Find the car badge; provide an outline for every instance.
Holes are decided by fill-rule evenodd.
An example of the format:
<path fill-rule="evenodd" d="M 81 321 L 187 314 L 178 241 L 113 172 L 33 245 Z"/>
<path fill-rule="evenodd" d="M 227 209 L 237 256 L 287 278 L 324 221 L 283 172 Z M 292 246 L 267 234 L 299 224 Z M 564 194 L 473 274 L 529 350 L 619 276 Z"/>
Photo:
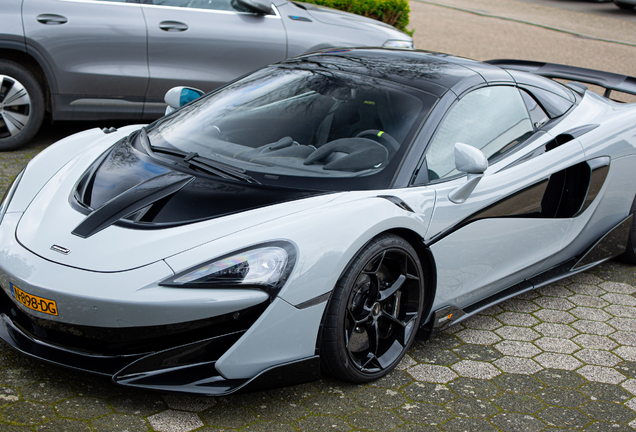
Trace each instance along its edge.
<path fill-rule="evenodd" d="M 57 245 L 53 244 L 50 249 L 63 254 L 66 255 L 68 255 L 71 251 L 70 249 Z"/>

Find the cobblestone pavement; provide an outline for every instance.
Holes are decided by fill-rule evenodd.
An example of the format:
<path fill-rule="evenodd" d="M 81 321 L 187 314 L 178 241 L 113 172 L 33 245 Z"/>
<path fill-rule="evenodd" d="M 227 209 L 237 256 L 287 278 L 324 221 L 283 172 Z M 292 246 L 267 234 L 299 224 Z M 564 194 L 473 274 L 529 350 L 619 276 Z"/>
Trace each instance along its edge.
<path fill-rule="evenodd" d="M 318 382 L 287 388 L 220 398 L 210 398 L 136 391 L 114 386 L 109 380 L 48 365 L 16 353 L 4 344 L 0 344 L 0 430 L 5 431 L 205 431 L 314 431 L 318 430 L 429 431 L 503 431 L 511 432 L 548 430 L 627 431 L 636 427 L 636 268 L 609 261 L 593 270 L 502 303 L 426 342 L 417 341 L 397 370 L 378 382 L 363 386 L 351 385 L 326 378 Z"/>

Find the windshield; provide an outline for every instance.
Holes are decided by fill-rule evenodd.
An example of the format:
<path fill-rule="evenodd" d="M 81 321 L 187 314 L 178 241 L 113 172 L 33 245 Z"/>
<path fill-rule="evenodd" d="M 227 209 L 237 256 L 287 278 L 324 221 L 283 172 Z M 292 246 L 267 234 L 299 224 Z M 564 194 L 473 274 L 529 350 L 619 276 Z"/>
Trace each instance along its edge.
<path fill-rule="evenodd" d="M 373 176 L 392 166 L 397 166 L 423 117 L 429 112 L 437 99 L 429 94 L 378 79 L 337 72 L 279 67 L 270 67 L 256 72 L 214 93 L 201 98 L 154 124 L 147 132 L 153 147 L 173 148 L 238 167 L 254 175 L 269 178 L 341 179 Z"/>

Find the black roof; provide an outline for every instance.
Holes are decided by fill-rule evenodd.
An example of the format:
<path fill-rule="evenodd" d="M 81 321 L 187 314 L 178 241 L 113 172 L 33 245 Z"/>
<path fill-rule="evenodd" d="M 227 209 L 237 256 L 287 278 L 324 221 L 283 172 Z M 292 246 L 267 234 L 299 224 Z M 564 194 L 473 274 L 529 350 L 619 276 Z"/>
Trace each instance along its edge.
<path fill-rule="evenodd" d="M 279 63 L 285 65 L 297 65 L 304 68 L 315 68 L 340 71 L 385 79 L 419 89 L 440 97 L 449 90 L 459 95 L 469 88 L 487 82 L 515 82 L 509 73 L 498 67 L 472 60 L 439 53 L 417 50 L 408 50 L 384 48 L 358 48 L 356 49 L 340 49 L 321 51 L 285 60 Z"/>

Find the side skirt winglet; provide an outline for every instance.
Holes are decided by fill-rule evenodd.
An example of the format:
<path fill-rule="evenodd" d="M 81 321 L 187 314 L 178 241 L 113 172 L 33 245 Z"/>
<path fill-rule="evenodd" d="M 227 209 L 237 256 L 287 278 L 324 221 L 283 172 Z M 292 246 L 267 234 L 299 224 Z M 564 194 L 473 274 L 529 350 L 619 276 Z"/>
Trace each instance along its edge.
<path fill-rule="evenodd" d="M 632 224 L 633 215 L 630 215 L 622 221 L 595 243 L 571 269 L 573 271 L 582 271 L 593 266 L 598 264 L 603 261 L 613 258 L 622 254 L 626 250 L 630 231 Z"/>

